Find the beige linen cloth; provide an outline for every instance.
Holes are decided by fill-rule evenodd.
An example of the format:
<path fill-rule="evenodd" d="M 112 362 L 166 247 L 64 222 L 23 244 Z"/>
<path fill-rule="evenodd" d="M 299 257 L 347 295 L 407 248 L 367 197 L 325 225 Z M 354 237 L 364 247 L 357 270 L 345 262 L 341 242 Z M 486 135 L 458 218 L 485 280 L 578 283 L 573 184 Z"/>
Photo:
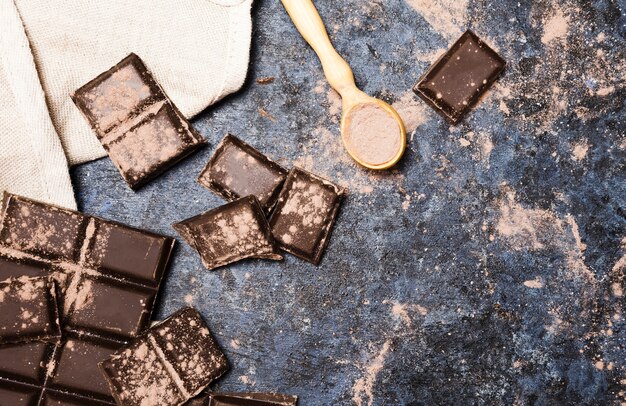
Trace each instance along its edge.
<path fill-rule="evenodd" d="M 68 167 L 104 156 L 105 152 L 92 131 L 71 100 L 69 94 L 118 62 L 132 51 L 140 56 L 173 101 L 185 116 L 192 117 L 226 95 L 239 89 L 244 82 L 248 66 L 251 31 L 251 0 L 22 0 L 0 0 L 0 189 L 70 208 L 76 208 Z"/>

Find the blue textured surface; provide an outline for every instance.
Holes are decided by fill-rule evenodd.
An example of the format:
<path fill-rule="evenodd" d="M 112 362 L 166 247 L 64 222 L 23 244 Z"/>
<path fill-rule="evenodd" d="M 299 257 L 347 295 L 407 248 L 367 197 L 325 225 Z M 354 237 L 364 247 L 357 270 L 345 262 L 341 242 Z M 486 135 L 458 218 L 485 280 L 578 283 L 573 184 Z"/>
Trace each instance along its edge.
<path fill-rule="evenodd" d="M 326 87 L 319 64 L 277 1 L 261 0 L 253 8 L 255 25 L 250 75 L 242 90 L 200 115 L 193 124 L 213 144 L 136 193 L 128 189 L 108 158 L 77 167 L 72 171 L 81 210 L 173 236 L 170 224 L 223 204 L 222 200 L 197 184 L 194 180 L 225 132 L 233 133 L 288 167 L 296 163 L 350 188 L 322 264 L 317 267 L 287 255 L 284 262 L 247 261 L 212 272 L 204 270 L 198 257 L 184 242 L 178 245 L 160 300 L 156 317 L 163 317 L 189 302 L 202 312 L 231 362 L 231 371 L 214 386 L 223 390 L 273 390 L 300 395 L 302 405 L 351 404 L 616 404 L 626 401 L 626 326 L 623 315 L 626 265 L 626 62 L 626 1 L 569 2 L 489 1 L 470 2 L 442 0 L 380 1 L 338 0 L 317 3 L 335 45 L 353 67 L 359 87 L 398 106 L 418 125 L 402 163 L 391 173 L 375 175 L 357 167 L 342 153 L 338 132 L 337 99 Z M 447 48 L 465 28 L 472 28 L 509 62 L 505 74 L 462 123 L 452 129 L 409 90 L 435 58 L 438 49 Z M 275 76 L 272 84 L 256 84 L 255 78 Z M 275 122 L 260 114 L 259 107 L 275 118 Z"/>

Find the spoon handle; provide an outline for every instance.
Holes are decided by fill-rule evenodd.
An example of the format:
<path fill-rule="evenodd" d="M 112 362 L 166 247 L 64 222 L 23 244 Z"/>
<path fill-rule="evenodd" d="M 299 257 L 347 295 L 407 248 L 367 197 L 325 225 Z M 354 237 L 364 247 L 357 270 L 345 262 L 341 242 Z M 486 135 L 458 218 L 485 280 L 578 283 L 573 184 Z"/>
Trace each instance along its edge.
<path fill-rule="evenodd" d="M 311 0 L 282 0 L 282 3 L 299 32 L 316 53 L 320 59 L 326 77 L 330 85 L 345 98 L 356 89 L 353 73 L 346 61 L 338 54 L 331 43 L 321 18 L 317 10 Z"/>

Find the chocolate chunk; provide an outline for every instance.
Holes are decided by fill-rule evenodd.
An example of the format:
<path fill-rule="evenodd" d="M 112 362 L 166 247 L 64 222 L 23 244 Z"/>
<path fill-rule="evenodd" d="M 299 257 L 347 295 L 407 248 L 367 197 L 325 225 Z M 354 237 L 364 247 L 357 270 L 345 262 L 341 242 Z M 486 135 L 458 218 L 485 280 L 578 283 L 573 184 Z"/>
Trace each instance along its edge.
<path fill-rule="evenodd" d="M 136 406 L 157 404 L 166 405 L 180 405 L 199 393 L 228 369 L 227 360 L 211 335 L 207 326 L 197 311 L 192 308 L 184 308 L 152 327 L 126 347 L 121 349 L 100 365 L 108 381 L 112 392 L 119 405 Z"/>
<path fill-rule="evenodd" d="M 282 185 L 287 175 L 287 171 L 252 147 L 239 139 L 231 135 L 226 135 L 218 146 L 215 152 L 199 176 L 198 182 L 221 196 L 225 199 L 231 201 L 253 194 L 268 214 L 275 204 Z"/>
<path fill-rule="evenodd" d="M 95 235 L 92 245 L 87 252 L 86 260 L 89 266 L 111 274 L 118 274 L 121 278 L 126 278 L 153 285 L 160 280 L 168 259 L 169 251 L 166 246 L 170 242 L 160 236 L 133 229 L 113 223 L 99 220 L 96 225 Z"/>
<path fill-rule="evenodd" d="M 80 237 L 86 226 L 86 217 L 82 214 L 25 199 L 17 198 L 9 199 L 5 197 L 3 209 L 3 220 L 0 226 L 0 243 L 6 247 L 32 254 L 39 255 L 47 259 L 73 261 L 78 260 Z"/>
<path fill-rule="evenodd" d="M 37 342 L 25 344 L 0 346 L 0 385 L 6 391 L 11 391 L 1 385 L 5 381 L 34 387 L 36 404 L 57 405 L 112 404 L 113 400 L 108 385 L 97 364 L 135 337 L 147 327 L 159 287 L 174 243 L 173 239 L 135 229 L 112 222 L 32 201 L 15 195 L 5 194 L 0 215 L 0 236 L 10 236 L 0 239 L 0 278 L 42 275 L 54 278 L 58 286 L 63 340 L 56 344 Z M 39 234 L 46 237 L 30 244 L 28 235 Z"/>
<path fill-rule="evenodd" d="M 199 253 L 205 266 L 209 270 L 247 258 L 261 258 L 279 260 L 283 258 L 276 251 L 275 245 L 267 222 L 262 209 L 257 200 L 254 196 L 248 196 L 173 225 L 174 229 Z"/>
<path fill-rule="evenodd" d="M 38 404 L 39 394 L 37 389 L 33 387 L 12 382 L 6 382 L 0 381 L 0 405 L 5 406 L 35 406 Z"/>
<path fill-rule="evenodd" d="M 100 370 L 98 364 L 109 357 L 119 348 L 119 344 L 91 337 L 83 337 L 72 335 L 59 347 L 56 358 L 58 362 L 54 371 L 50 376 L 47 387 L 51 389 L 86 395 L 91 395 L 103 398 L 110 396 L 109 387 Z"/>
<path fill-rule="evenodd" d="M 122 176 L 132 189 L 136 189 L 159 175 L 206 143 L 169 99 L 140 58 L 136 54 L 131 54 L 116 65 L 79 89 L 72 95 L 72 99 L 90 124 Z"/>
<path fill-rule="evenodd" d="M 38 340 L 42 341 L 59 342 L 61 335 L 61 330 L 59 322 L 59 317 L 55 283 L 51 278 L 45 277 L 32 278 L 22 277 L 18 279 L 10 279 L 4 282 L 0 282 L 0 344 L 26 342 Z"/>
<path fill-rule="evenodd" d="M 318 264 L 326 246 L 341 203 L 346 191 L 342 188 L 324 179 L 298 168 L 292 168 L 285 182 L 270 222 L 272 233 L 280 248 L 314 264 Z"/>
<path fill-rule="evenodd" d="M 213 393 L 209 395 L 209 401 L 205 404 L 208 406 L 296 406 L 297 402 L 297 397 L 295 396 L 271 393 Z"/>
<path fill-rule="evenodd" d="M 44 342 L 32 342 L 24 344 L 13 344 L 0 346 L 0 378 L 4 378 L 24 383 L 36 385 L 44 383 L 46 376 L 47 370 L 41 367 L 48 364 L 52 356 L 55 347 L 53 344 Z"/>
<path fill-rule="evenodd" d="M 456 124 L 467 114 L 469 110 L 478 100 L 483 93 L 487 90 L 503 71 L 506 63 L 498 54 L 481 40 L 472 32 L 468 30 L 453 45 L 422 77 L 413 89 L 416 93 L 452 124 Z"/>

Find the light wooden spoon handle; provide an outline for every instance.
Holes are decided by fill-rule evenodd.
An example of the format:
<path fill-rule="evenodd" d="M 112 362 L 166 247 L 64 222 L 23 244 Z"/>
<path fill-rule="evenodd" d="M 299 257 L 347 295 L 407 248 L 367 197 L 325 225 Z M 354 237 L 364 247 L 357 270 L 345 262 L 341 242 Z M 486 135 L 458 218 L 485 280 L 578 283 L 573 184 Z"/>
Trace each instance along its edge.
<path fill-rule="evenodd" d="M 320 60 L 326 77 L 329 83 L 335 90 L 341 94 L 342 98 L 353 96 L 355 90 L 357 91 L 352 70 L 347 63 L 337 52 L 331 43 L 322 20 L 317 10 L 311 0 L 282 0 L 282 3 L 299 32 L 316 53 Z"/>

